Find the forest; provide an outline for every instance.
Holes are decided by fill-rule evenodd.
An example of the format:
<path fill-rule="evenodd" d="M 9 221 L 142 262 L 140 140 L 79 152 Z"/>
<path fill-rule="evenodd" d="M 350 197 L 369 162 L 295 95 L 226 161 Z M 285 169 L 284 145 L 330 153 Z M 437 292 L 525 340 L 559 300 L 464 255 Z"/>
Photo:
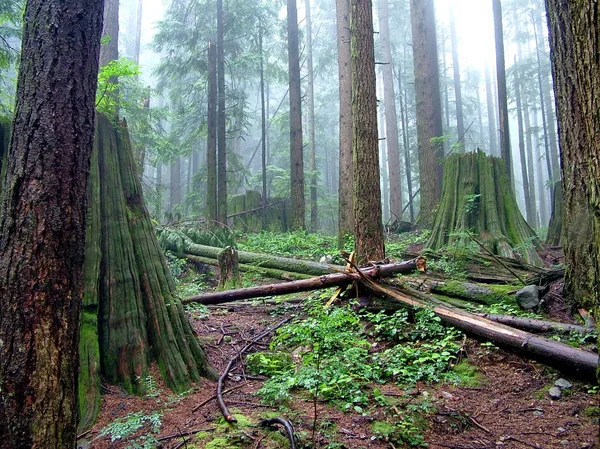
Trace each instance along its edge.
<path fill-rule="evenodd" d="M 426 447 L 459 449 L 600 448 L 600 3 L 585 0 L 0 0 L 0 449 L 226 449 L 312 448 L 337 449 Z"/>

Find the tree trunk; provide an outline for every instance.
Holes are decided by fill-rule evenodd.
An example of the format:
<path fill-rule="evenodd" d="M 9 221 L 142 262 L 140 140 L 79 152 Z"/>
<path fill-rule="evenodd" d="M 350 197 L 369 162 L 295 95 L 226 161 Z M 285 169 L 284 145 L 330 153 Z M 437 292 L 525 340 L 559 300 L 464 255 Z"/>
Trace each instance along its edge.
<path fill-rule="evenodd" d="M 142 24 L 143 4 L 143 0 L 138 0 L 137 6 L 136 23 L 136 30 L 134 52 L 134 63 L 139 64 L 140 51 L 141 47 L 141 38 Z"/>
<path fill-rule="evenodd" d="M 562 246 L 564 242 L 563 235 L 563 207 L 564 209 L 562 186 L 559 180 L 554 185 L 553 191 L 552 206 L 553 206 L 546 240 L 546 244 L 553 246 Z"/>
<path fill-rule="evenodd" d="M 489 69 L 487 64 L 485 70 L 486 93 L 486 97 L 488 121 L 489 139 L 490 145 L 488 154 L 495 156 L 499 156 L 498 146 L 497 139 L 497 132 L 496 119 L 494 109 L 495 107 L 493 99 L 494 98 L 490 76 Z"/>
<path fill-rule="evenodd" d="M 216 222 L 220 220 L 217 212 L 217 194 L 218 190 L 217 183 L 217 175 L 218 171 L 217 164 L 217 106 L 218 100 L 217 89 L 217 48 L 214 43 L 209 41 L 208 46 L 208 100 L 207 123 L 208 133 L 207 140 L 207 185 L 206 208 L 205 217 Z"/>
<path fill-rule="evenodd" d="M 412 174 L 410 149 L 408 123 L 407 103 L 404 99 L 407 97 L 406 90 L 402 88 L 402 78 L 404 74 L 404 69 L 402 72 L 397 73 L 398 81 L 402 129 L 404 150 L 405 170 L 407 180 L 408 200 L 410 218 L 410 222 L 414 223 L 415 219 L 413 197 Z"/>
<path fill-rule="evenodd" d="M 292 215 L 291 216 L 291 230 L 305 229 L 304 171 L 302 131 L 301 98 L 301 81 L 299 60 L 297 7 L 296 0 L 287 0 L 288 54 L 289 78 L 290 122 L 290 178 L 291 182 L 290 189 Z"/>
<path fill-rule="evenodd" d="M 496 61 L 498 92 L 499 123 L 500 135 L 500 157 L 504 162 L 510 187 L 514 190 L 514 181 L 511 151 L 509 123 L 508 105 L 505 62 L 503 24 L 501 0 L 492 0 L 494 20 L 495 39 L 496 51 Z"/>
<path fill-rule="evenodd" d="M 394 88 L 393 65 L 392 54 L 390 40 L 388 0 L 379 0 L 379 26 L 382 63 L 381 69 L 383 80 L 383 93 L 385 116 L 385 139 L 387 154 L 389 173 L 389 178 L 390 202 L 389 207 L 392 222 L 402 220 L 402 186 L 400 168 L 400 157 L 396 107 L 396 98 Z"/>
<path fill-rule="evenodd" d="M 581 304 L 595 311 L 595 317 L 600 316 L 600 193 L 600 146 L 598 138 L 600 134 L 600 62 L 598 58 L 600 51 L 600 36 L 597 31 L 598 27 L 597 19 L 600 15 L 600 4 L 583 0 L 566 1 L 546 0 L 547 6 L 556 102 L 559 120 L 559 132 L 561 152 L 562 186 L 564 205 L 565 264 L 566 270 L 564 294 L 574 304 Z M 597 375 L 600 379 L 600 367 Z"/>
<path fill-rule="evenodd" d="M 308 95 L 308 123 L 309 145 L 310 168 L 311 172 L 310 179 L 310 232 L 317 232 L 318 228 L 317 188 L 316 144 L 315 129 L 314 83 L 313 59 L 312 44 L 312 24 L 310 10 L 310 0 L 305 0 L 306 22 L 307 46 L 307 58 L 308 80 L 307 97 Z"/>
<path fill-rule="evenodd" d="M 352 153 L 352 86 L 350 62 L 350 0 L 336 0 L 337 30 L 338 66 L 339 86 L 339 177 L 338 181 L 339 185 L 338 192 L 339 196 L 338 231 L 338 247 L 343 249 L 344 236 L 354 232 L 353 184 Z"/>
<path fill-rule="evenodd" d="M 507 175 L 499 159 L 487 156 L 482 151 L 461 155 L 455 154 L 447 158 L 445 163 L 443 196 L 435 219 L 432 233 L 426 247 L 437 249 L 456 241 L 469 243 L 470 239 L 465 233 L 472 233 L 490 252 L 506 257 L 520 257 L 528 263 L 541 266 L 541 261 L 535 249 L 541 246 L 535 234 L 522 217 L 509 184 Z"/>
<path fill-rule="evenodd" d="M 237 250 L 230 246 L 229 246 L 220 251 L 217 258 L 219 270 L 219 278 L 218 289 L 225 290 L 238 288 L 241 283 L 241 278 L 239 272 L 239 258 Z"/>
<path fill-rule="evenodd" d="M 262 198 L 261 198 L 263 210 L 261 216 L 261 221 L 262 229 L 266 231 L 267 225 L 267 210 L 266 208 L 268 200 L 267 181 L 267 121 L 265 97 L 264 49 L 263 46 L 263 29 L 261 25 L 259 32 L 260 69 L 260 86 L 261 108 L 261 167 L 262 189 Z"/>
<path fill-rule="evenodd" d="M 457 141 L 458 151 L 464 152 L 465 148 L 464 141 L 465 143 L 465 131 L 463 113 L 462 96 L 462 92 L 459 61 L 458 56 L 458 45 L 456 33 L 455 19 L 453 10 L 451 10 L 450 17 L 451 40 L 453 64 L 453 73 L 456 108 L 457 130 Z"/>
<path fill-rule="evenodd" d="M 227 225 L 227 165 L 226 120 L 225 101 L 226 97 L 225 80 L 224 47 L 223 0 L 217 0 L 217 93 L 218 97 L 217 112 L 217 213 L 218 221 L 222 227 Z"/>
<path fill-rule="evenodd" d="M 169 212 L 171 220 L 178 220 L 182 215 L 183 210 L 176 210 L 176 207 L 181 204 L 181 188 L 182 184 L 181 179 L 181 157 L 176 156 L 170 167 L 170 173 L 169 204 Z"/>
<path fill-rule="evenodd" d="M 443 166 L 441 160 L 443 156 L 441 137 L 443 133 L 442 124 L 438 61 L 433 3 L 419 0 L 411 0 L 410 4 L 414 62 L 418 145 L 420 182 L 420 212 L 418 220 L 419 225 L 423 227 L 430 227 L 433 222 L 435 209 L 441 199 Z"/>
<path fill-rule="evenodd" d="M 359 263 L 371 260 L 382 260 L 385 254 L 382 224 L 381 199 L 378 150 L 377 105 L 374 50 L 372 7 L 371 0 L 351 0 L 351 50 L 352 96 L 353 145 L 354 203 L 354 218 L 355 249 Z"/>
<path fill-rule="evenodd" d="M 93 379 L 98 373 L 85 370 L 91 366 L 99 366 L 103 377 L 108 381 L 122 385 L 130 392 L 144 392 L 145 384 L 139 380 L 146 378 L 151 360 L 157 361 L 161 374 L 171 389 L 177 392 L 184 391 L 201 376 L 214 377 L 215 371 L 209 366 L 204 352 L 194 334 L 180 303 L 173 295 L 175 287 L 148 213 L 144 205 L 141 185 L 136 174 L 126 123 L 116 127 L 105 117 L 100 114 L 97 118 L 97 131 L 94 151 L 98 154 L 98 178 L 92 179 L 91 192 L 99 201 L 91 203 L 89 235 L 96 229 L 99 237 L 88 241 L 86 251 L 86 292 L 85 299 L 88 327 L 82 334 L 81 344 L 93 348 L 97 337 L 99 344 L 99 361 L 89 362 L 94 350 L 81 363 L 81 377 Z M 90 382 L 87 391 L 80 391 L 80 397 L 93 397 L 97 384 Z M 93 312 L 97 312 L 97 330 L 93 328 Z M 82 403 L 82 417 L 90 404 Z"/>
<path fill-rule="evenodd" d="M 0 408 L 0 447 L 7 449 L 43 448 L 48 449 L 73 448 L 76 444 L 78 348 L 80 333 L 80 316 L 83 291 L 83 271 L 86 223 L 86 190 L 93 139 L 94 114 L 103 5 L 102 1 L 73 0 L 69 1 L 29 0 L 25 11 L 21 60 L 17 88 L 17 99 L 9 154 L 4 169 L 3 200 L 0 213 Z"/>
<path fill-rule="evenodd" d="M 118 46 L 119 30 L 119 0 L 105 0 L 103 27 L 102 35 L 103 43 L 100 50 L 100 67 L 106 66 L 110 62 L 119 58 Z"/>

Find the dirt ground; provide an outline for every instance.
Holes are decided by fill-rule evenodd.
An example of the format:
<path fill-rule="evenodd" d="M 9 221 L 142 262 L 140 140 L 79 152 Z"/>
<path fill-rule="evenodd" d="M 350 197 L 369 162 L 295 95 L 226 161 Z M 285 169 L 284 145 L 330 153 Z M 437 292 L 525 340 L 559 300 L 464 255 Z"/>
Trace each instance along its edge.
<path fill-rule="evenodd" d="M 246 375 L 243 364 L 238 363 L 226 382 L 224 399 L 234 413 L 245 416 L 249 421 L 237 429 L 222 423 L 221 414 L 214 398 L 216 383 L 204 381 L 185 394 L 175 396 L 160 382 L 158 372 L 154 373 L 147 397 L 138 397 L 125 394 L 116 387 L 105 385 L 101 415 L 93 429 L 81 438 L 80 447 L 89 449 L 158 447 L 167 448 L 284 448 L 291 447 L 281 428 L 268 430 L 255 425 L 263 418 L 278 415 L 290 420 L 301 440 L 296 447 L 345 448 L 391 448 L 406 447 L 374 431 L 372 423 L 378 420 L 395 421 L 409 408 L 408 403 L 419 404 L 425 399 L 430 406 L 424 416 L 426 421 L 424 440 L 430 448 L 480 449 L 489 448 L 564 448 L 579 449 L 599 447 L 598 394 L 587 393 L 592 386 L 570 378 L 567 373 L 560 373 L 500 349 L 468 339 L 464 345 L 466 358 L 480 373 L 481 381 L 478 386 L 469 387 L 444 384 L 420 385 L 406 393 L 391 383 L 379 387 L 388 399 L 398 401 L 392 407 L 398 414 L 384 416 L 383 408 L 373 405 L 364 414 L 345 412 L 323 403 L 316 404 L 318 430 L 313 441 L 314 403 L 309 397 L 299 394 L 292 403 L 281 409 L 264 405 L 256 394 L 263 381 Z M 253 304 L 213 307 L 208 318 L 191 315 L 191 320 L 215 367 L 221 371 L 244 345 L 269 326 L 298 311 L 292 307 L 287 310 L 278 305 Z M 161 422 L 152 439 L 144 440 L 144 434 L 150 433 L 148 421 L 130 437 L 111 440 L 111 435 L 101 436 L 102 429 L 115 420 L 140 411 L 146 416 L 160 410 Z M 547 391 L 560 376 L 573 382 L 573 388 L 564 391 L 562 399 L 552 400 Z M 264 349 L 269 342 L 266 338 L 256 349 Z"/>

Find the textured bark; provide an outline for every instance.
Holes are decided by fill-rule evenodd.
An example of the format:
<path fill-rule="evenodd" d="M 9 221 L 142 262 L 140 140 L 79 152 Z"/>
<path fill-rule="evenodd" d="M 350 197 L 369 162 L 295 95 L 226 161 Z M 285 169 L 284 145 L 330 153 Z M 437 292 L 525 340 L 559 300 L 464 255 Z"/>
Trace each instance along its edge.
<path fill-rule="evenodd" d="M 463 233 L 469 231 L 491 252 L 505 257 L 516 257 L 518 251 L 521 258 L 530 264 L 541 265 L 541 261 L 535 249 L 541 246 L 535 234 L 522 217 L 509 184 L 507 175 L 499 159 L 487 156 L 482 151 L 472 153 L 450 155 L 446 160 L 444 171 L 444 192 L 440 206 L 435 218 L 432 234 L 426 246 L 435 249 L 457 241 L 470 242 L 470 238 Z"/>
<path fill-rule="evenodd" d="M 223 1 L 217 0 L 217 75 L 218 97 L 217 122 L 217 209 L 218 222 L 225 226 L 227 223 L 227 158 L 226 135 L 226 120 L 225 101 L 226 97 L 225 80 L 224 47 Z"/>
<path fill-rule="evenodd" d="M 217 48 L 213 42 L 209 42 L 208 47 L 208 105 L 207 126 L 208 130 L 207 143 L 207 178 L 206 217 L 211 220 L 218 221 L 217 208 L 217 108 Z"/>
<path fill-rule="evenodd" d="M 339 134 L 339 181 L 338 246 L 343 248 L 343 236 L 354 232 L 353 183 L 352 154 L 352 85 L 350 63 L 350 0 L 336 0 L 337 28 L 338 67 L 339 85 Z"/>
<path fill-rule="evenodd" d="M 314 80 L 312 41 L 312 24 L 310 10 L 311 12 L 310 0 L 305 0 L 306 23 L 308 84 L 307 88 L 308 106 L 308 126 L 309 148 L 310 168 L 311 172 L 310 179 L 310 232 L 316 232 L 318 228 L 317 188 L 316 144 L 315 129 Z"/>
<path fill-rule="evenodd" d="M 214 372 L 208 364 L 206 357 L 196 338 L 179 301 L 173 295 L 175 286 L 156 238 L 150 218 L 144 204 L 141 185 L 137 176 L 126 123 L 117 127 L 100 114 L 97 118 L 97 131 L 94 151 L 98 153 L 98 177 L 92 180 L 92 195 L 98 195 L 99 201 L 91 204 L 90 219 L 99 231 L 99 248 L 97 240 L 88 241 L 86 251 L 86 311 L 91 312 L 97 307 L 97 336 L 99 344 L 100 367 L 102 376 L 110 382 L 120 384 L 132 392 L 144 392 L 145 384 L 139 380 L 146 378 L 151 360 L 156 360 L 162 376 L 174 391 L 183 391 L 201 376 L 214 377 Z M 80 397 L 93 396 L 97 384 L 90 382 L 88 391 L 80 391 Z M 94 378 L 98 373 L 84 371 L 87 366 L 95 366 L 87 362 L 82 364 L 82 377 Z M 89 339 L 85 344 L 93 345 L 94 334 L 90 330 Z M 81 404 L 84 414 L 89 404 Z"/>
<path fill-rule="evenodd" d="M 560 182 L 554 184 L 553 192 L 552 205 L 553 207 L 550 219 L 546 241 L 547 244 L 553 246 L 561 246 L 564 244 L 563 233 L 563 212 L 564 208 L 562 186 Z"/>
<path fill-rule="evenodd" d="M 290 123 L 290 162 L 291 166 L 290 177 L 291 182 L 290 191 L 292 213 L 291 222 L 291 230 L 305 229 L 304 171 L 303 156 L 301 99 L 301 81 L 299 59 L 299 44 L 296 0 L 287 0 L 288 57 L 289 79 Z"/>
<path fill-rule="evenodd" d="M 379 26 L 382 63 L 381 69 L 383 78 L 385 121 L 385 134 L 389 174 L 389 186 L 390 192 L 389 196 L 390 200 L 389 204 L 391 217 L 392 222 L 402 220 L 402 188 L 400 168 L 400 159 L 398 131 L 393 72 L 393 64 L 390 40 L 389 17 L 389 13 L 388 0 L 379 0 Z"/>
<path fill-rule="evenodd" d="M 546 0 L 552 53 L 552 69 L 554 80 L 556 104 L 559 122 L 564 210 L 565 261 L 566 271 L 564 294 L 574 304 L 582 304 L 596 312 L 595 317 L 600 316 L 600 210 L 600 144 L 598 138 L 600 134 L 600 67 L 600 34 L 598 30 L 598 20 L 600 16 L 600 4 L 585 0 Z"/>
<path fill-rule="evenodd" d="M 500 133 L 500 157 L 504 162 L 510 185 L 514 188 L 514 182 L 511 151 L 509 123 L 508 105 L 504 47 L 504 39 L 501 0 L 492 0 L 494 20 L 495 41 L 496 51 L 496 65 L 498 93 L 499 127 Z"/>
<path fill-rule="evenodd" d="M 414 63 L 416 104 L 420 183 L 420 212 L 418 220 L 419 225 L 425 227 L 432 226 L 434 211 L 440 200 L 442 189 L 443 157 L 441 137 L 443 133 L 439 78 L 438 61 L 433 3 L 419 0 L 410 0 Z"/>
<path fill-rule="evenodd" d="M 462 96 L 462 92 L 459 61 L 458 56 L 458 44 L 457 40 L 454 13 L 455 12 L 451 11 L 450 22 L 453 69 L 453 76 L 454 84 L 457 127 L 457 144 L 459 151 L 464 152 L 465 148 L 464 142 L 465 140 L 465 131 L 463 113 Z"/>
<path fill-rule="evenodd" d="M 241 279 L 239 271 L 239 259 L 237 250 L 229 245 L 219 253 L 217 258 L 220 276 L 219 278 L 218 289 L 223 289 L 227 290 L 237 288 L 241 285 Z"/>
<path fill-rule="evenodd" d="M 29 448 L 58 449 L 76 447 L 78 351 L 82 295 L 86 204 L 86 190 L 93 136 L 95 99 L 102 24 L 103 1 L 74 0 L 66 1 L 29 0 L 26 7 L 16 106 L 9 157 L 7 163 L 0 219 L 0 405 L 0 448 L 14 449 Z"/>
<path fill-rule="evenodd" d="M 351 45 L 352 99 L 353 135 L 354 207 L 355 222 L 354 226 L 355 246 L 358 261 L 382 260 L 385 254 L 382 223 L 381 199 L 379 170 L 376 89 L 373 29 L 372 4 L 370 0 L 351 0 L 351 19 L 350 23 Z"/>

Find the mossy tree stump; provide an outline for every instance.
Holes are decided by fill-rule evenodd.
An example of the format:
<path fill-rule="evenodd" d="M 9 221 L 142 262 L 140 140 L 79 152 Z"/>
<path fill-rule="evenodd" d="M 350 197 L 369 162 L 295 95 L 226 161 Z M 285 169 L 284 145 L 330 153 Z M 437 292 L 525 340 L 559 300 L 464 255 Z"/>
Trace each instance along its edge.
<path fill-rule="evenodd" d="M 218 264 L 220 273 L 220 277 L 218 287 L 220 290 L 224 290 L 238 288 L 241 286 L 241 279 L 239 269 L 239 258 L 237 250 L 229 245 L 218 254 Z"/>
<path fill-rule="evenodd" d="M 173 391 L 182 392 L 201 377 L 216 378 L 216 372 L 210 366 L 178 299 L 174 297 L 175 285 L 158 242 L 145 204 L 126 123 L 115 125 L 103 115 L 97 114 L 96 136 L 91 165 L 86 251 L 84 306 L 80 346 L 80 430 L 92 424 L 98 411 L 100 402 L 100 374 L 109 382 L 121 385 L 134 394 L 144 392 L 150 364 L 156 361 L 162 376 Z"/>
<path fill-rule="evenodd" d="M 442 198 L 434 220 L 432 234 L 426 246 L 435 250 L 450 244 L 467 244 L 471 240 L 467 232 L 476 238 L 487 249 L 494 254 L 514 258 L 519 258 L 528 263 L 536 265 L 543 265 L 536 251 L 541 247 L 541 243 L 535 233 L 527 223 L 518 208 L 503 162 L 498 158 L 488 156 L 480 150 L 474 153 L 454 154 L 445 160 Z"/>

